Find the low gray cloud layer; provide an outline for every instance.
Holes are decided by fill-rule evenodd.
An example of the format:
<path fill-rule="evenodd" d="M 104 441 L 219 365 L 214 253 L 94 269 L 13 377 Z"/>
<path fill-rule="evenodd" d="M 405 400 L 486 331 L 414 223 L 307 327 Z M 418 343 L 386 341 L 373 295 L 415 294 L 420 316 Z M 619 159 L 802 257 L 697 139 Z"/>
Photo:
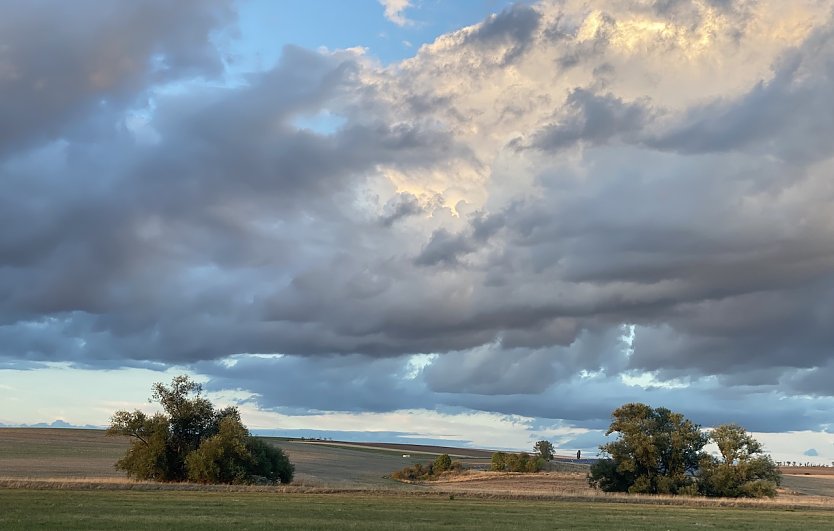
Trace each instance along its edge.
<path fill-rule="evenodd" d="M 765 34 L 777 12 L 771 3 L 707 2 L 600 3 L 594 11 L 570 3 L 514 6 L 476 26 L 440 38 L 408 61 L 385 69 L 354 51 L 318 52 L 288 46 L 276 66 L 233 84 L 223 82 L 224 56 L 216 35 L 234 27 L 234 10 L 223 1 L 134 4 L 76 3 L 72 10 L 36 3 L 9 7 L 0 23 L 0 290 L 0 367 L 28 368 L 56 360 L 94 368 L 187 366 L 210 377 L 213 388 L 241 388 L 256 394 L 259 406 L 308 410 L 382 411 L 412 408 L 463 408 L 557 419 L 597 428 L 621 401 L 644 400 L 686 410 L 703 423 L 742 420 L 758 430 L 820 429 L 830 422 L 819 412 L 831 405 L 834 326 L 834 232 L 830 178 L 834 163 L 834 25 L 813 1 L 796 8 L 794 33 Z M 298 127 L 298 119 L 323 113 L 339 118 L 339 125 L 324 132 Z"/>

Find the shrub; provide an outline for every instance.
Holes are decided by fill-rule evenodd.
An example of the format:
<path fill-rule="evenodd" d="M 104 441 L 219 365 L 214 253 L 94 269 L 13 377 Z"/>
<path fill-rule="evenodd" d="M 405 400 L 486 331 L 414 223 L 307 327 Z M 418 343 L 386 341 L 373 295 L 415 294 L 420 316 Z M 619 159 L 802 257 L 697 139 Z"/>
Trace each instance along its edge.
<path fill-rule="evenodd" d="M 250 437 L 246 443 L 247 449 L 253 460 L 253 465 L 250 471 L 253 476 L 261 476 L 272 482 L 288 483 L 292 482 L 294 475 L 294 467 L 291 463 L 286 455 L 281 449 L 269 444 L 258 438 Z"/>
<path fill-rule="evenodd" d="M 433 473 L 438 474 L 451 469 L 452 463 L 450 456 L 447 454 L 442 454 L 437 457 L 434 462 L 433 467 Z"/>
<path fill-rule="evenodd" d="M 245 427 L 235 419 L 228 417 L 221 421 L 218 433 L 204 440 L 197 449 L 189 453 L 186 459 L 186 468 L 189 480 L 204 483 L 246 483 L 250 475 L 250 465 L 254 463 L 246 445 L 246 441 L 249 435 Z"/>
<path fill-rule="evenodd" d="M 709 456 L 704 456 L 699 476 L 699 486 L 702 493 L 707 496 L 734 497 L 772 497 L 776 495 L 776 489 L 781 481 L 781 477 L 775 464 L 768 456 L 755 457 L 731 463 L 722 462 Z"/>
<path fill-rule="evenodd" d="M 588 480 L 591 487 L 598 488 L 605 492 L 627 492 L 630 486 L 634 483 L 635 479 L 632 473 L 620 470 L 617 462 L 610 458 L 599 459 L 596 463 L 591 465 Z"/>
<path fill-rule="evenodd" d="M 464 469 L 463 464 L 458 461 L 453 462 L 447 454 L 442 454 L 436 458 L 434 462 L 427 465 L 423 465 L 418 463 L 411 466 L 404 467 L 402 470 L 392 473 L 391 478 L 399 480 L 416 481 L 433 480 L 445 473 L 461 473 Z"/>
<path fill-rule="evenodd" d="M 404 467 L 403 469 L 392 474 L 392 478 L 400 480 L 404 480 L 413 481 L 429 479 L 433 471 L 432 465 L 424 466 L 418 463 L 411 466 Z"/>
<path fill-rule="evenodd" d="M 531 456 L 525 452 L 519 453 L 511 453 L 497 452 L 492 455 L 491 464 L 491 470 L 496 471 L 519 472 L 538 472 L 543 469 L 546 464 L 545 460 L 540 457 Z"/>
<path fill-rule="evenodd" d="M 496 471 L 505 471 L 507 466 L 506 460 L 507 458 L 507 454 L 503 452 L 496 452 L 492 454 L 491 461 L 491 470 Z"/>

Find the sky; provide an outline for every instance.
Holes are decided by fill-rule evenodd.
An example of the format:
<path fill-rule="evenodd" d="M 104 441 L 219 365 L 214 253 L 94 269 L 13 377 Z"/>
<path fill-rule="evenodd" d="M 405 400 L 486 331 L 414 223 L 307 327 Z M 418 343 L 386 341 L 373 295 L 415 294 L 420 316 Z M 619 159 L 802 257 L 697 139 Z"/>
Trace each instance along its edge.
<path fill-rule="evenodd" d="M 679 411 L 706 428 L 733 421 L 752 431 L 776 460 L 834 463 L 834 66 L 834 1 L 814 0 L 558 0 L 541 2 L 393 0 L 57 2 L 0 0 L 0 367 L 0 424 L 105 425 L 116 409 L 154 409 L 147 401 L 152 383 L 189 373 L 219 405 L 236 405 L 255 432 L 530 450 L 535 441 L 548 438 L 562 453 L 594 455 L 616 406 L 635 401 Z"/>

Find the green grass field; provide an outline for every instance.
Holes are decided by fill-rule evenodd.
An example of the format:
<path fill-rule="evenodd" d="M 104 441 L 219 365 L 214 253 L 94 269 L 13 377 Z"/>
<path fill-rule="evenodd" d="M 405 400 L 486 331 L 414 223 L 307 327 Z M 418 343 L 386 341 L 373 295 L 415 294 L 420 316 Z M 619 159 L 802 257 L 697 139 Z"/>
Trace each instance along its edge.
<path fill-rule="evenodd" d="M 633 529 L 752 529 L 758 530 L 831 529 L 834 515 L 831 511 L 802 510 L 796 511 L 743 508 L 716 508 L 642 505 L 613 503 L 578 503 L 563 501 L 541 501 L 458 499 L 422 496 L 347 494 L 305 494 L 249 493 L 34 490 L 0 490 L 0 529 L 262 529 L 269 528 L 292 529 Z"/>

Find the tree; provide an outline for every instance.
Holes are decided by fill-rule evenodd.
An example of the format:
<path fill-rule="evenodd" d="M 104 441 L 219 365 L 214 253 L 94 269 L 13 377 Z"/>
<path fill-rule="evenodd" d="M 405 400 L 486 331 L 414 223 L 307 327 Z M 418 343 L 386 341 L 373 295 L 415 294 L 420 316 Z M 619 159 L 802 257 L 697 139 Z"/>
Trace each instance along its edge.
<path fill-rule="evenodd" d="M 723 458 L 725 464 L 732 464 L 738 461 L 746 460 L 755 454 L 761 453 L 763 449 L 761 444 L 748 434 L 745 429 L 736 424 L 726 424 L 716 427 L 710 434 L 710 438 L 716 443 Z"/>
<path fill-rule="evenodd" d="M 538 455 L 540 457 L 546 461 L 551 461 L 554 457 L 554 449 L 553 445 L 550 441 L 542 440 L 535 443 L 534 448 Z"/>
<path fill-rule="evenodd" d="M 261 476 L 269 481 L 291 482 L 293 474 L 293 467 L 282 451 L 253 437 L 242 423 L 237 409 L 233 407 L 216 410 L 209 400 L 201 396 L 202 387 L 185 376 L 176 376 L 169 387 L 159 383 L 154 384 L 152 398 L 160 403 L 164 411 L 150 417 L 140 411 L 118 411 L 112 416 L 107 435 L 125 435 L 134 439 L 125 456 L 116 463 L 116 468 L 137 479 L 165 481 L 182 481 L 186 479 L 209 483 L 239 483 L 250 482 Z"/>
<path fill-rule="evenodd" d="M 452 469 L 452 462 L 450 456 L 447 454 L 438 455 L 433 464 L 433 472 L 436 474 Z"/>
<path fill-rule="evenodd" d="M 171 457 L 168 447 L 169 421 L 164 415 L 159 414 L 149 417 L 138 410 L 132 413 L 125 411 L 116 412 L 111 419 L 111 425 L 107 431 L 107 435 L 126 435 L 135 438 L 125 455 L 114 465 L 118 469 L 125 470 L 130 475 L 140 479 L 167 481 L 175 479 L 171 477 L 169 464 Z"/>
<path fill-rule="evenodd" d="M 721 459 L 706 455 L 702 456 L 700 463 L 699 488 L 702 494 L 709 496 L 738 497 L 752 497 L 775 496 L 777 487 L 782 480 L 778 469 L 769 456 L 762 455 L 763 446 L 737 424 L 725 424 L 715 428 L 710 435 L 719 448 Z"/>
<path fill-rule="evenodd" d="M 608 457 L 592 465 L 589 480 L 590 485 L 605 491 L 624 491 L 635 493 L 671 494 L 691 490 L 692 476 L 698 469 L 702 449 L 707 442 L 707 436 L 701 432 L 699 426 L 686 419 L 683 415 L 664 408 L 652 408 L 646 404 L 632 403 L 621 406 L 612 413 L 613 420 L 606 434 L 618 433 L 618 439 L 599 447 Z"/>

